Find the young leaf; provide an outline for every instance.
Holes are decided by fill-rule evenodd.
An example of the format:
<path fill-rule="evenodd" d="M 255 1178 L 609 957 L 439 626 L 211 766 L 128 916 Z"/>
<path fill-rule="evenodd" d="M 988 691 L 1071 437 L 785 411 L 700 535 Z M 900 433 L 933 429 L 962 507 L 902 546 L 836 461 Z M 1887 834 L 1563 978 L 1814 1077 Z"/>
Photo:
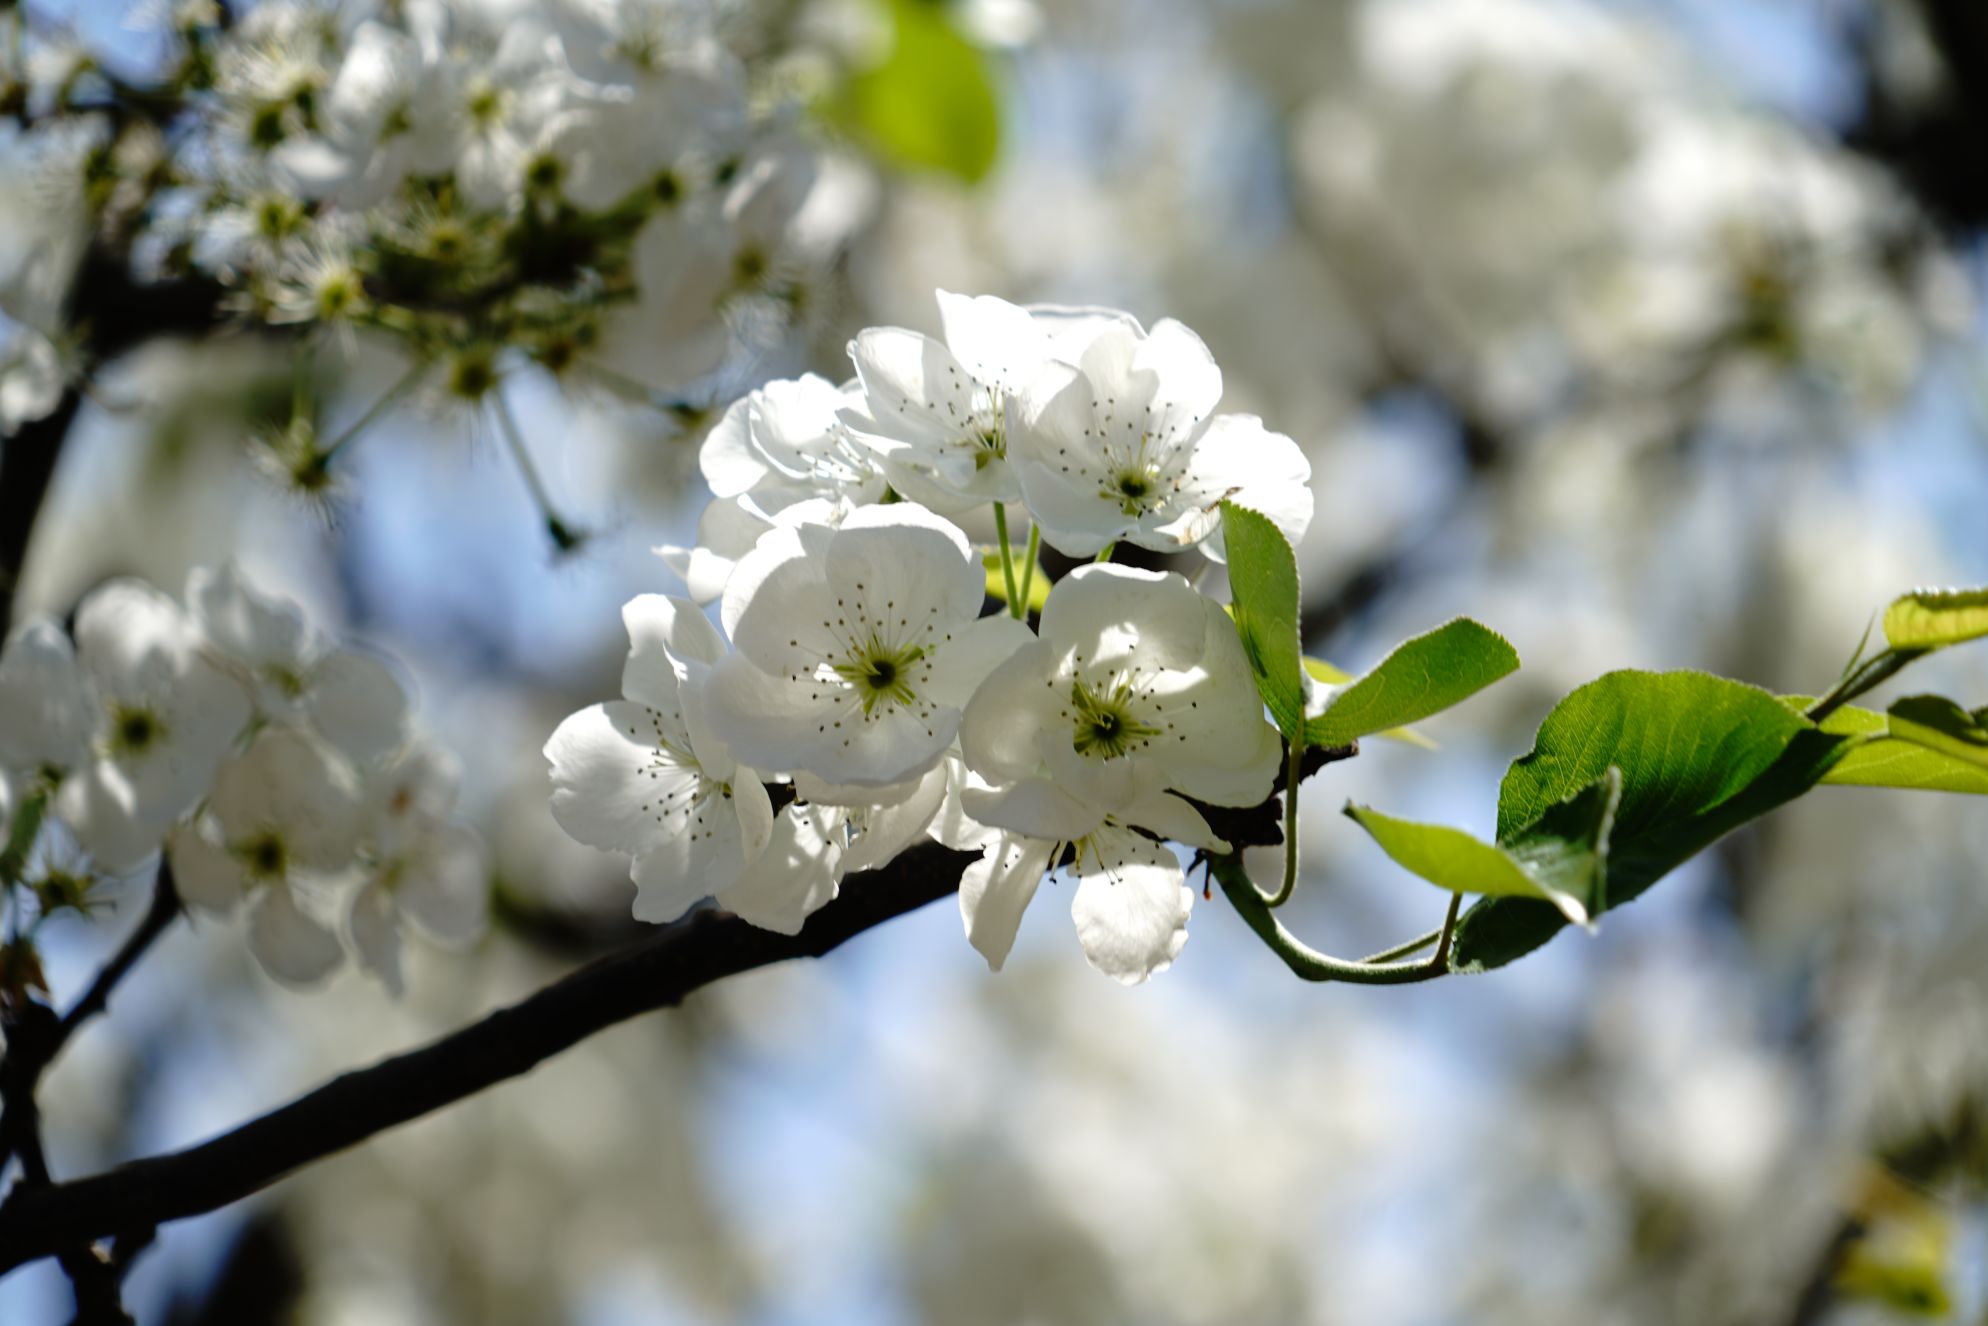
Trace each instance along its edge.
<path fill-rule="evenodd" d="M 1895 649 L 1930 649 L 1960 643 L 1988 635 L 1988 587 L 1982 588 L 1914 591 L 1895 600 L 1884 613 L 1883 625 L 1887 641 Z"/>
<path fill-rule="evenodd" d="M 1533 751 L 1510 766 L 1501 789 L 1498 822 L 1501 841 L 1518 837 L 1556 805 L 1615 767 L 1621 770 L 1622 794 L 1609 844 L 1606 908 L 1631 901 L 1658 879 L 1727 832 L 1801 795 L 1820 780 L 1852 744 L 1853 738 L 1824 732 L 1763 690 L 1704 673 L 1623 671 L 1606 675 L 1566 696 L 1542 723 Z M 1502 966 L 1547 941 L 1566 923 L 1557 909 L 1529 899 L 1485 899 L 1465 913 L 1451 954 L 1454 971 L 1477 971 Z"/>
<path fill-rule="evenodd" d="M 1988 769 L 1988 729 L 1984 729 L 1979 717 L 1946 698 L 1933 695 L 1919 695 L 1900 699 L 1889 707 L 1886 725 L 1890 736 L 1976 767 Z"/>
<path fill-rule="evenodd" d="M 1303 669 L 1315 682 L 1334 687 L 1343 686 L 1355 680 L 1353 675 L 1324 660 L 1308 656 L 1302 659 Z M 1437 750 L 1439 744 L 1415 728 L 1405 726 L 1387 729 L 1376 734 L 1382 738 L 1399 742 L 1426 750 Z"/>
<path fill-rule="evenodd" d="M 1234 619 L 1258 682 L 1259 690 L 1280 732 L 1291 742 L 1303 741 L 1306 731 L 1299 631 L 1299 582 L 1294 553 L 1284 535 L 1266 516 L 1224 500 L 1222 510 Z"/>
<path fill-rule="evenodd" d="M 882 156 L 897 166 L 942 171 L 973 184 L 985 176 L 997 160 L 1001 114 L 986 55 L 955 28 L 944 6 L 924 0 L 879 0 L 893 32 L 892 48 L 882 64 L 856 74 L 848 83 L 846 115 Z"/>
<path fill-rule="evenodd" d="M 1988 769 L 1890 734 L 1887 714 L 1846 705 L 1829 715 L 1820 725 L 1824 732 L 1854 738 L 1852 743 L 1822 779 L 1823 784 L 1988 795 Z M 1812 703 L 1811 697 L 1791 696 L 1782 700 L 1799 713 Z"/>
<path fill-rule="evenodd" d="M 1363 827 L 1397 864 L 1430 882 L 1459 893 L 1540 900 L 1553 906 L 1567 921 L 1588 926 L 1605 903 L 1608 840 L 1621 789 L 1620 773 L 1612 768 L 1603 777 L 1560 804 L 1510 843 L 1488 844 L 1458 829 L 1397 819 L 1349 803 L 1344 812 Z"/>
<path fill-rule="evenodd" d="M 1518 654 L 1503 637 L 1469 618 L 1458 618 L 1398 646 L 1383 661 L 1336 696 L 1321 715 L 1307 722 L 1304 735 L 1311 745 L 1338 746 L 1364 736 L 1416 722 L 1454 705 L 1519 668 Z"/>

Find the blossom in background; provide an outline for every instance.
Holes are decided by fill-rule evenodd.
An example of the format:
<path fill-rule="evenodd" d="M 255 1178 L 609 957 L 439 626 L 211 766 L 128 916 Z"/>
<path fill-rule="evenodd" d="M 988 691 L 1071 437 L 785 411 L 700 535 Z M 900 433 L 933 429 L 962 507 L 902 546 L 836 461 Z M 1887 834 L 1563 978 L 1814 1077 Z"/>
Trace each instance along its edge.
<path fill-rule="evenodd" d="M 247 750 L 224 765 L 216 777 L 203 816 L 173 833 L 169 855 L 181 894 L 192 906 L 223 914 L 245 899 L 249 900 L 249 950 L 272 977 L 289 984 L 306 985 L 325 977 L 343 960 L 344 952 L 315 895 L 314 885 L 351 865 L 359 839 L 361 802 L 356 774 L 338 754 L 294 728 L 270 727 L 259 732 Z"/>
<path fill-rule="evenodd" d="M 902 503 L 860 508 L 837 529 L 813 525 L 775 528 L 742 560 L 724 595 L 723 614 L 737 650 L 714 668 L 708 699 L 715 729 L 740 755 L 762 769 L 806 772 L 833 783 L 889 786 L 930 770 L 954 737 L 961 711 L 976 686 L 1028 637 L 1027 627 L 1007 616 L 978 618 L 986 587 L 983 570 L 959 530 L 921 507 Z"/>
<path fill-rule="evenodd" d="M 240 684 L 208 658 L 197 625 L 172 598 L 137 580 L 107 582 L 82 602 L 76 617 L 77 656 L 99 699 L 93 742 L 96 758 L 61 784 L 57 806 L 61 816 L 100 868 L 115 873 L 134 868 L 157 850 L 166 832 L 204 797 L 221 761 L 241 735 L 252 709 Z"/>
<path fill-rule="evenodd" d="M 724 643 L 694 603 L 648 594 L 626 604 L 623 615 L 631 643 L 621 680 L 624 700 L 595 705 L 566 718 L 543 748 L 551 769 L 553 815 L 568 834 L 590 847 L 630 855 L 637 919 L 662 922 L 676 919 L 706 895 L 723 897 L 767 846 L 775 824 L 770 800 L 755 771 L 740 765 L 727 744 L 716 736 L 705 708 L 711 670 L 724 655 Z"/>
<path fill-rule="evenodd" d="M 459 948 L 474 940 L 486 925 L 488 905 L 486 845 L 473 829 L 450 818 L 457 796 L 461 767 L 452 755 L 430 744 L 416 742 L 364 780 L 361 796 L 364 878 L 351 895 L 346 911 L 346 930 L 358 963 L 398 996 L 403 986 L 401 931 L 403 923 L 437 944 Z"/>
<path fill-rule="evenodd" d="M 335 647 L 307 623 L 297 604 L 261 593 L 229 562 L 217 568 L 196 568 L 189 575 L 186 598 L 196 622 L 215 658 L 247 687 L 259 714 L 284 722 L 309 721 L 323 737 L 356 762 L 367 763 L 394 752 L 407 739 L 408 697 L 390 668 L 376 656 Z"/>
<path fill-rule="evenodd" d="M 53 775 L 57 780 L 90 759 L 92 736 L 96 728 L 97 701 L 79 664 L 70 638 L 48 618 L 35 618 L 14 629 L 0 650 L 0 772 L 31 778 Z"/>
<path fill-rule="evenodd" d="M 74 641 L 47 617 L 25 622 L 0 649 L 0 776 L 10 808 L 26 795 L 47 796 L 43 825 L 59 826 L 64 836 L 28 842 L 79 882 L 131 872 L 166 847 L 182 897 L 197 909 L 222 915 L 247 899 L 249 948 L 267 972 L 289 985 L 312 985 L 344 961 L 340 916 L 362 964 L 399 993 L 399 921 L 443 943 L 466 943 L 484 923 L 487 865 L 479 836 L 451 817 L 458 774 L 452 756 L 409 736 L 407 693 L 384 662 L 334 647 L 291 602 L 258 592 L 231 566 L 196 569 L 188 579 L 193 612 L 142 581 L 114 579 L 91 593 L 77 610 Z"/>

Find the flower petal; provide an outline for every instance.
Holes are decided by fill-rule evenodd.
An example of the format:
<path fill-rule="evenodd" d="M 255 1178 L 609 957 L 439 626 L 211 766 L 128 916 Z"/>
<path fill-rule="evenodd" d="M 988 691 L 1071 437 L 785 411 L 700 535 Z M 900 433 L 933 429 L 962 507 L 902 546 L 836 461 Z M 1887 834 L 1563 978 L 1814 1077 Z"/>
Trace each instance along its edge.
<path fill-rule="evenodd" d="M 1050 645 L 1039 640 L 1026 643 L 985 679 L 966 706 L 959 729 L 961 751 L 966 765 L 989 782 L 1006 783 L 1035 775 L 1042 763 L 1039 744 L 1064 697 L 1053 677 Z"/>
<path fill-rule="evenodd" d="M 962 709 L 989 677 L 1010 661 L 1022 647 L 1035 643 L 1035 636 L 1026 623 L 1003 612 L 969 622 L 953 632 L 952 639 L 933 654 L 925 689 L 935 702 Z"/>
<path fill-rule="evenodd" d="M 167 841 L 167 850 L 176 887 L 183 900 L 192 907 L 216 914 L 228 914 L 240 901 L 248 888 L 248 880 L 239 863 L 194 823 L 176 828 Z"/>
<path fill-rule="evenodd" d="M 551 767 L 551 813 L 566 833 L 581 843 L 603 850 L 639 855 L 654 850 L 666 836 L 683 828 L 681 803 L 693 795 L 701 776 L 695 766 L 669 760 L 665 744 L 672 736 L 665 714 L 630 701 L 593 706 L 567 717 L 554 732 L 542 750 Z"/>
<path fill-rule="evenodd" d="M 1108 827 L 1091 836 L 1081 847 L 1076 872 L 1079 884 L 1071 903 L 1079 939 L 1092 966 L 1124 984 L 1138 984 L 1171 965 L 1185 944 L 1193 894 L 1184 884 L 1179 862 L 1167 848 L 1124 830 Z"/>
<path fill-rule="evenodd" d="M 335 934 L 299 908 L 288 887 L 278 883 L 259 888 L 250 904 L 248 948 L 268 975 L 279 982 L 294 987 L 310 986 L 322 980 L 341 964 L 345 954 Z"/>
<path fill-rule="evenodd" d="M 411 702 L 396 673 L 384 660 L 361 651 L 341 649 L 330 653 L 317 668 L 308 704 L 312 724 L 332 745 L 358 764 L 367 765 L 388 757 L 405 744 L 409 731 Z"/>
<path fill-rule="evenodd" d="M 988 847 L 981 859 L 969 865 L 962 874 L 959 893 L 960 908 L 968 940 L 986 959 L 991 970 L 1000 971 L 1011 949 L 1023 914 L 1048 869 L 1054 844 L 1044 840 L 1005 834 Z"/>
<path fill-rule="evenodd" d="M 402 946 L 393 902 L 386 889 L 375 884 L 368 884 L 354 892 L 347 919 L 347 931 L 359 967 L 379 978 L 391 996 L 397 999 L 405 992 L 401 955 Z"/>
<path fill-rule="evenodd" d="M 88 760 L 90 739 L 96 725 L 99 706 L 68 637 L 52 620 L 39 616 L 17 627 L 0 650 L 0 768 L 34 772 L 47 765 L 64 772 L 82 766 Z"/>
<path fill-rule="evenodd" d="M 968 787 L 961 792 L 960 801 L 964 811 L 980 824 L 1053 841 L 1076 841 L 1098 829 L 1105 819 L 1105 810 L 1082 802 L 1058 784 L 1046 778 L 1030 778 L 1005 786 L 986 788 Z"/>
<path fill-rule="evenodd" d="M 776 817 L 769 845 L 734 884 L 716 893 L 717 903 L 756 926 L 791 936 L 800 932 L 807 916 L 836 898 L 841 875 L 840 850 L 829 838 L 836 814 L 826 808 L 791 806 Z"/>
<path fill-rule="evenodd" d="M 725 644 L 701 609 L 687 599 L 646 593 L 628 601 L 621 612 L 631 646 L 621 675 L 623 697 L 662 710 L 676 710 L 679 705 L 679 684 L 686 662 L 709 666 L 725 655 Z"/>
<path fill-rule="evenodd" d="M 489 894 L 488 854 L 481 836 L 465 825 L 451 823 L 440 826 L 425 842 L 419 860 L 420 868 L 402 877 L 395 895 L 401 913 L 424 937 L 442 946 L 465 947 L 481 935 L 487 923 Z"/>

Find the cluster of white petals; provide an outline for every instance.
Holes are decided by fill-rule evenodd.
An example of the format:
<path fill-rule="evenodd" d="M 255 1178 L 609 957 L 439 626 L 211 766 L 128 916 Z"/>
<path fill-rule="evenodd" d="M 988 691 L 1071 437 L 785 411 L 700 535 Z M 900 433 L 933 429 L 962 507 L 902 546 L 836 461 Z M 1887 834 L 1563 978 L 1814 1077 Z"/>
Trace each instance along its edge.
<path fill-rule="evenodd" d="M 760 85 L 734 46 L 753 40 L 708 0 L 414 0 L 385 6 L 359 0 L 267 0 L 232 14 L 215 5 L 150 6 L 133 21 L 171 53 L 154 75 L 156 107 L 124 124 L 95 110 L 123 93 L 56 15 L 0 16 L 0 40 L 30 53 L 25 71 L 0 67 L 0 101 L 29 103 L 0 136 L 0 437 L 54 409 L 66 381 L 64 299 L 93 226 L 126 236 L 134 280 L 216 279 L 230 290 L 229 311 L 249 321 L 394 340 L 415 363 L 469 366 L 446 390 L 474 402 L 489 390 L 492 363 L 529 360 L 596 390 L 638 400 L 692 390 L 738 355 L 765 353 L 798 325 L 844 231 L 834 205 L 803 218 L 820 174 L 798 104 Z"/>
<path fill-rule="evenodd" d="M 261 592 L 231 564 L 192 571 L 183 603 L 135 578 L 107 581 L 81 601 L 71 633 L 49 617 L 30 618 L 9 636 L 0 655 L 0 818 L 26 858 L 27 875 L 83 882 L 62 896 L 82 904 L 95 881 L 135 873 L 165 852 L 181 897 L 196 910 L 223 915 L 246 903 L 249 949 L 268 974 L 291 986 L 314 984 L 352 957 L 396 993 L 401 988 L 401 922 L 446 945 L 470 942 L 484 923 L 487 880 L 484 847 L 475 833 L 452 819 L 459 772 L 452 757 L 411 731 L 409 697 L 393 669 L 379 657 L 331 643 L 312 627 L 296 604 Z"/>
<path fill-rule="evenodd" d="M 986 553 L 1012 575 L 1023 555 L 1007 541 L 1008 507 L 1054 550 L 1090 559 L 1124 542 L 1167 554 L 1198 549 L 1219 561 L 1223 500 L 1261 509 L 1295 542 L 1312 515 L 1308 464 L 1296 444 L 1251 416 L 1218 413 L 1222 375 L 1201 339 L 1171 319 L 1149 329 L 1114 309 L 1033 308 L 940 292 L 941 338 L 892 327 L 864 330 L 849 345 L 857 376 L 842 386 L 814 376 L 769 384 L 734 405 L 704 444 L 701 466 L 714 494 L 694 546 L 658 549 L 690 589 L 689 598 L 638 597 L 624 611 L 631 643 L 620 700 L 571 715 L 548 741 L 555 817 L 581 843 L 631 856 L 638 918 L 666 922 L 708 896 L 753 923 L 792 934 L 856 872 L 879 867 L 926 837 L 979 854 L 959 893 L 969 940 L 998 969 L 1040 881 L 1058 870 L 1073 878 L 1076 931 L 1094 967 L 1130 984 L 1164 969 L 1182 950 L 1193 893 L 1184 883 L 1181 849 L 1227 850 L 1200 808 L 1258 806 L 1270 797 L 1282 753 L 1230 615 L 1180 574 L 1099 563 L 1079 567 L 1050 589 L 1036 629 L 990 595 Z M 991 507 L 1000 541 L 990 555 L 958 523 Z M 728 644 L 698 607 L 715 603 Z"/>

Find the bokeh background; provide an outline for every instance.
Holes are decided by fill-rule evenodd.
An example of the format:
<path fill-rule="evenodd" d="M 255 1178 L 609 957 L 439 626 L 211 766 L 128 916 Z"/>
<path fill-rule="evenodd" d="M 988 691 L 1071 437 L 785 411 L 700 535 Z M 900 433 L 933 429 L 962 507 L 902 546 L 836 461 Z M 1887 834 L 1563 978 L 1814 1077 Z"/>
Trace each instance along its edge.
<path fill-rule="evenodd" d="M 168 1228 L 132 1277 L 129 1301 L 143 1323 L 1005 1326 L 1988 1321 L 1988 807 L 1961 798 L 1825 788 L 1697 860 L 1639 903 L 1497 975 L 1398 990 L 1301 986 L 1219 900 L 1198 905 L 1183 959 L 1145 988 L 1123 989 L 1086 968 L 1062 911 L 1068 888 L 1044 888 L 1005 972 L 988 974 L 945 903 L 873 931 L 824 962 L 739 977 L 220 1213 Z M 871 323 L 937 330 L 934 287 L 1179 317 L 1209 342 L 1238 408 L 1297 438 L 1312 458 L 1317 514 L 1302 551 L 1309 650 L 1357 670 L 1401 637 L 1466 611 L 1511 637 L 1525 671 L 1428 728 L 1438 752 L 1379 744 L 1308 784 L 1298 931 L 1334 951 L 1369 951 L 1439 921 L 1443 897 L 1400 872 L 1335 812 L 1347 797 L 1489 833 L 1499 773 L 1559 694 L 1609 668 L 1701 666 L 1791 693 L 1827 686 L 1884 600 L 1912 584 L 1988 581 L 1988 378 L 1981 227 L 1988 219 L 1988 18 L 1967 0 L 976 0 L 939 11 L 988 82 L 987 112 L 926 153 L 825 116 L 819 204 L 838 235 L 799 331 L 762 346 L 711 398 L 808 367 L 842 378 L 847 336 Z M 407 664 L 427 727 L 466 762 L 465 810 L 492 844 L 497 922 L 472 953 L 415 952 L 403 1000 L 350 973 L 312 995 L 268 983 L 225 921 L 176 930 L 51 1075 L 43 1094 L 52 1162 L 64 1176 L 207 1136 L 350 1067 L 439 1034 L 638 934 L 621 864 L 565 840 L 550 818 L 540 744 L 564 713 L 615 693 L 625 597 L 677 588 L 650 546 L 689 541 L 703 500 L 694 451 L 710 410 L 636 411 L 526 380 L 514 396 L 556 499 L 596 537 L 560 558 L 487 429 L 439 410 L 405 409 L 364 437 L 330 518 L 282 493 L 243 459 L 258 393 L 285 389 L 288 361 L 230 340 L 144 344 L 114 364 L 83 411 L 33 542 L 16 611 L 64 610 L 103 576 L 132 571 L 174 588 L 190 566 L 227 557 Z M 874 0 L 735 0 L 724 7 L 766 79 L 847 77 L 895 12 Z M 141 882 L 98 920 L 47 929 L 50 979 L 73 993 L 144 905 Z M 0 1280 L 0 1322 L 65 1321 L 69 1289 L 51 1264 Z M 113 52 L 133 42 L 121 5 L 33 10 Z M 1960 650 L 1923 666 L 1927 685 L 1988 701 L 1988 661 Z M 355 413 L 395 371 L 363 341 L 335 369 Z M 1848 1222 L 1868 1231 L 1821 1297 L 1813 1289 Z"/>

